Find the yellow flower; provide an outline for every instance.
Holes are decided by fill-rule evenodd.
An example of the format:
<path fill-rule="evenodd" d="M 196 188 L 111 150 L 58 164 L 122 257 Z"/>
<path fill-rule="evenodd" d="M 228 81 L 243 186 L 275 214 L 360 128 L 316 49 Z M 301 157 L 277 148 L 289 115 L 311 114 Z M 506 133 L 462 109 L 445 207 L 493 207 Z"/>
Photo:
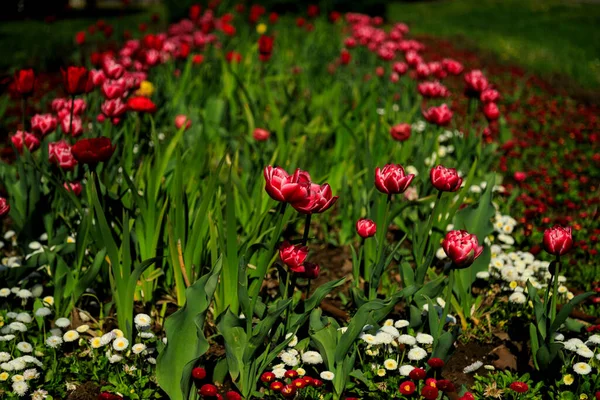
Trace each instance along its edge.
<path fill-rule="evenodd" d="M 257 33 L 262 35 L 263 34 L 267 31 L 267 25 L 263 23 L 261 23 L 257 25 L 256 29 Z"/>
<path fill-rule="evenodd" d="M 47 296 L 43 298 L 43 303 L 44 303 L 51 306 L 54 304 L 54 298 L 51 296 Z"/>
<path fill-rule="evenodd" d="M 92 348 L 99 348 L 102 346 L 102 342 L 100 337 L 95 337 L 90 340 L 90 344 Z"/>
<path fill-rule="evenodd" d="M 9 376 L 10 375 L 6 372 L 2 372 L 1 374 L 0 372 L 0 381 L 4 381 L 8 380 Z"/>
<path fill-rule="evenodd" d="M 377 375 L 380 377 L 382 377 L 386 375 L 386 370 L 382 368 L 379 368 L 377 371 Z"/>
<path fill-rule="evenodd" d="M 510 288 L 514 290 L 518 285 L 516 281 L 511 281 L 509 285 Z"/>
<path fill-rule="evenodd" d="M 297 372 L 299 376 L 303 376 L 307 373 L 306 372 L 303 368 L 297 368 L 296 372 Z"/>
<path fill-rule="evenodd" d="M 574 381 L 574 377 L 570 374 L 566 374 L 563 378 L 563 382 L 567 385 L 571 385 Z"/>
<path fill-rule="evenodd" d="M 151 97 L 154 91 L 154 87 L 152 83 L 148 81 L 141 81 L 139 89 L 134 93 L 139 96 L 150 97 Z"/>
<path fill-rule="evenodd" d="M 113 329 L 112 332 L 115 336 L 115 337 L 120 338 L 124 337 L 124 335 L 122 331 L 118 329 Z"/>
<path fill-rule="evenodd" d="M 582 400 L 588 400 L 588 398 L 589 398 L 587 394 L 581 393 L 579 399 Z"/>

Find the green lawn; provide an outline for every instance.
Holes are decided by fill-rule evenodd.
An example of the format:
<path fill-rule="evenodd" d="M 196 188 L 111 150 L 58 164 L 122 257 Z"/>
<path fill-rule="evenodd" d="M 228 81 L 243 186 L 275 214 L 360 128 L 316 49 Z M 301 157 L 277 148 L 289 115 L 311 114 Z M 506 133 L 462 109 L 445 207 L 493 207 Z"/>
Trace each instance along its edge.
<path fill-rule="evenodd" d="M 587 1 L 529 0 L 443 0 L 422 2 L 401 2 L 389 4 L 388 17 L 393 20 L 400 20 L 409 24 L 413 33 L 450 37 L 460 37 L 462 43 L 491 51 L 504 61 L 515 62 L 545 77 L 567 76 L 584 89 L 596 91 L 600 88 L 600 2 Z"/>
<path fill-rule="evenodd" d="M 76 32 L 84 30 L 101 18 L 114 27 L 113 39 L 122 40 L 124 30 L 128 30 L 134 33 L 137 31 L 139 23 L 144 22 L 149 23 L 153 12 L 159 12 L 163 24 L 166 18 L 163 7 L 154 7 L 137 10 L 131 10 L 125 11 L 99 9 L 98 17 L 80 18 L 70 18 L 48 23 L 41 20 L 32 20 L 1 22 L 0 27 L 0 71 L 8 72 L 21 67 L 29 66 L 41 71 L 49 69 L 53 70 L 67 62 L 81 62 L 72 58 L 75 46 L 74 37 Z M 104 36 L 98 32 L 92 37 L 88 37 L 88 41 L 104 41 Z"/>

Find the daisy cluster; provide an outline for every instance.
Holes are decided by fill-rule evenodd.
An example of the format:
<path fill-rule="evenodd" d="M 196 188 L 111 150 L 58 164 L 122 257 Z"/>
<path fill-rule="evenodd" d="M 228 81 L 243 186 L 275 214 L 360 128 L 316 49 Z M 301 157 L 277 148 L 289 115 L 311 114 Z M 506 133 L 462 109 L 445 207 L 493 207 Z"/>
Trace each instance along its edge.
<path fill-rule="evenodd" d="M 556 340 L 559 342 L 563 343 L 565 350 L 569 352 L 571 357 L 566 358 L 566 366 L 570 369 L 577 375 L 582 376 L 589 375 L 595 367 L 596 373 L 600 372 L 600 334 L 594 334 L 588 337 L 586 341 L 576 338 L 567 339 L 565 341 L 563 335 L 558 334 Z M 569 386 L 573 380 L 569 378 L 570 374 L 566 374 L 562 380 Z"/>
<path fill-rule="evenodd" d="M 157 340 L 154 333 L 150 330 L 152 321 L 148 314 L 137 314 L 134 319 L 137 332 L 136 343 L 130 343 L 118 328 L 103 334 L 93 328 L 95 323 L 86 312 L 79 312 L 79 322 L 76 327 L 69 318 L 55 318 L 54 300 L 52 296 L 41 297 L 42 291 L 35 287 L 31 289 L 13 288 L 0 288 L 0 302 L 7 306 L 0 314 L 0 392 L 11 393 L 19 397 L 28 395 L 35 399 L 45 399 L 48 393 L 43 389 L 45 365 L 50 365 L 52 359 L 69 354 L 77 353 L 78 359 L 92 358 L 99 363 L 121 365 L 125 374 L 133 374 L 140 365 L 155 364 L 157 351 L 155 345 Z M 19 298 L 30 305 L 27 310 L 7 311 Z M 74 382 L 66 382 L 67 386 L 73 388 Z"/>

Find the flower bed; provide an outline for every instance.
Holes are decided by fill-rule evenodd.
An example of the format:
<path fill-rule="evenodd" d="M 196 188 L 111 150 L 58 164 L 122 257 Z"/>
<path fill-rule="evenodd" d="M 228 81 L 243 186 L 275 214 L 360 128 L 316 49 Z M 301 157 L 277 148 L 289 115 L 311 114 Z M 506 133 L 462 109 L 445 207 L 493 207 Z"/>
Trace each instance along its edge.
<path fill-rule="evenodd" d="M 214 4 L 207 9 L 193 5 L 187 18 L 169 26 L 166 32 L 141 32 L 118 49 L 92 52 L 78 48 L 86 66 L 70 65 L 61 69 L 62 87 L 42 93 L 32 69 L 18 69 L 11 84 L 12 102 L 22 110 L 0 173 L 6 194 L 0 201 L 5 226 L 0 301 L 0 393 L 7 398 L 172 398 L 477 399 L 482 398 L 569 399 L 598 397 L 598 353 L 596 276 L 599 159 L 595 111 L 556 96 L 518 71 L 494 65 L 484 67 L 475 54 L 461 53 L 444 42 L 412 38 L 408 25 L 354 13 L 327 13 L 312 5 L 302 17 L 280 16 L 257 5 L 225 10 Z M 77 34 L 77 43 L 85 44 L 85 33 Z"/>

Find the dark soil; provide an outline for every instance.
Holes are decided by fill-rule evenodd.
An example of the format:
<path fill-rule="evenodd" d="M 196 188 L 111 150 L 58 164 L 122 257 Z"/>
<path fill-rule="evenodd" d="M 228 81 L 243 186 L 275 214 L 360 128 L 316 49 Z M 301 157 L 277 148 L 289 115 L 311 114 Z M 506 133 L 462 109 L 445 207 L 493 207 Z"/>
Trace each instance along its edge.
<path fill-rule="evenodd" d="M 73 392 L 71 392 L 67 398 L 67 400 L 97 400 L 100 393 L 100 387 L 96 384 L 92 382 L 87 382 L 77 387 Z"/>

